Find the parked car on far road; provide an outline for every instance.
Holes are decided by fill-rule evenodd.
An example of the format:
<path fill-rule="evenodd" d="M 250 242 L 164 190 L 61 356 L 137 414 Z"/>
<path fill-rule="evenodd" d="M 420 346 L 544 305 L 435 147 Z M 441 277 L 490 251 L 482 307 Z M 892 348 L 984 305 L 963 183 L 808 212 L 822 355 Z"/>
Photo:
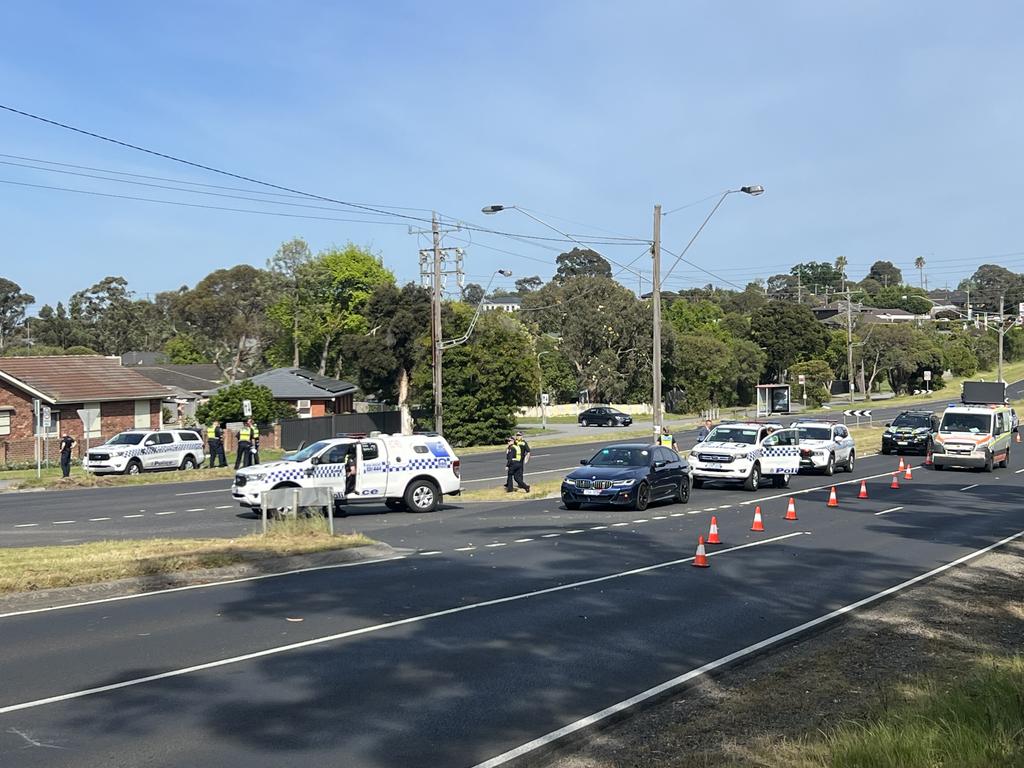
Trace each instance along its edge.
<path fill-rule="evenodd" d="M 580 413 L 578 417 L 578 421 L 579 425 L 584 427 L 591 426 L 627 426 L 631 425 L 633 421 L 631 416 L 614 408 L 603 406 L 601 407 L 592 407 Z"/>

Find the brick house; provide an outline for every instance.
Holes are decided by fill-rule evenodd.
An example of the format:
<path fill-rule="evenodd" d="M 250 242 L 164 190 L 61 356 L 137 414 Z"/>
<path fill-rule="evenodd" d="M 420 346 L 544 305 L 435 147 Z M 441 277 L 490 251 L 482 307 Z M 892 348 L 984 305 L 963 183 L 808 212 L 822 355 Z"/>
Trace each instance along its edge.
<path fill-rule="evenodd" d="M 161 403 L 168 393 L 168 389 L 133 371 L 122 367 L 116 358 L 85 355 L 81 356 L 27 357 L 0 358 L 0 465 L 35 460 L 35 422 L 33 402 L 36 398 L 51 409 L 52 425 L 46 436 L 50 459 L 55 458 L 58 442 L 62 434 L 69 434 L 78 441 L 78 457 L 82 455 L 87 441 L 95 445 L 128 428 L 159 428 L 161 424 Z M 94 419 L 88 436 L 78 410 L 84 411 Z"/>

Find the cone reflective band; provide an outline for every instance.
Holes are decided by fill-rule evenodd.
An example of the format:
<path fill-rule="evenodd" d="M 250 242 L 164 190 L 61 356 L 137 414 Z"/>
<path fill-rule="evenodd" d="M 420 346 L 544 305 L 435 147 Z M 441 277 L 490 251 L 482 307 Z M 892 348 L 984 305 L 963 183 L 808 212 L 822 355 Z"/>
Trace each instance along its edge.
<path fill-rule="evenodd" d="M 795 499 L 792 497 L 790 497 L 786 514 L 784 519 L 789 520 L 798 520 L 795 507 Z"/>
<path fill-rule="evenodd" d="M 709 565 L 705 550 L 705 544 L 703 536 L 700 536 L 698 540 L 698 544 L 695 556 L 692 562 L 693 567 L 709 567 Z"/>
<path fill-rule="evenodd" d="M 761 510 L 760 506 L 756 506 L 751 531 L 759 532 L 763 532 L 765 529 L 763 525 Z"/>
<path fill-rule="evenodd" d="M 839 505 L 837 495 L 836 486 L 832 486 L 831 489 L 829 499 L 827 503 L 827 507 L 838 507 Z"/>
<path fill-rule="evenodd" d="M 860 490 L 857 498 L 864 499 L 868 498 L 868 494 L 867 490 L 866 481 L 862 479 Z"/>
<path fill-rule="evenodd" d="M 924 466 L 933 466 L 932 456 L 932 452 L 930 448 L 929 448 L 926 454 L 926 458 L 924 462 Z"/>
<path fill-rule="evenodd" d="M 904 477 L 905 480 L 912 480 L 912 468 L 909 462 L 906 466 Z"/>
<path fill-rule="evenodd" d="M 714 515 L 711 519 L 709 534 L 706 543 L 709 544 L 720 544 L 721 542 L 718 531 L 717 519 Z"/>
<path fill-rule="evenodd" d="M 899 473 L 895 472 L 892 477 L 892 481 L 890 487 L 892 489 L 898 489 L 899 487 L 898 477 Z"/>
<path fill-rule="evenodd" d="M 905 465 L 904 461 L 902 457 L 900 457 L 898 468 L 898 471 L 902 471 L 901 472 L 905 470 Z"/>

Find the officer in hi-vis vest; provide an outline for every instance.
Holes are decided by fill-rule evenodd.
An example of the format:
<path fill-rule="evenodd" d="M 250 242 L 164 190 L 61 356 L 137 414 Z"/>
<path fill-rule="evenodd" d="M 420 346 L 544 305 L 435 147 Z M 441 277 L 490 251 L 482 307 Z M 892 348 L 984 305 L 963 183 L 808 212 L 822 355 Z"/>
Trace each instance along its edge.
<path fill-rule="evenodd" d="M 221 422 L 214 420 L 207 428 L 207 451 L 209 458 L 209 467 L 214 468 L 217 464 L 219 458 L 219 467 L 226 467 L 227 465 L 224 447 L 224 431 Z"/>
<path fill-rule="evenodd" d="M 663 426 L 659 438 L 659 443 L 661 446 L 669 448 L 673 450 L 678 450 L 677 444 L 673 435 L 667 426 Z"/>
<path fill-rule="evenodd" d="M 238 442 L 235 465 L 236 470 L 241 466 L 250 466 L 252 463 L 252 441 L 253 431 L 248 420 L 240 429 L 238 435 Z"/>

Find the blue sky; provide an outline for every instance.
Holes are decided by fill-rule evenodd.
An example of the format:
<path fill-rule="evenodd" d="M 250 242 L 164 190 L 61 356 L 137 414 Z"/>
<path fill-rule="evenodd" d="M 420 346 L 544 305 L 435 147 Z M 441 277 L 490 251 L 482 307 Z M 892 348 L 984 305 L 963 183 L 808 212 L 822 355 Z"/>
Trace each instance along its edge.
<path fill-rule="evenodd" d="M 649 237 L 654 202 L 670 209 L 706 199 L 664 218 L 665 247 L 680 250 L 724 188 L 763 183 L 767 195 L 730 197 L 688 254 L 691 261 L 738 285 L 785 270 L 796 261 L 849 259 L 851 278 L 860 279 L 875 259 L 892 260 L 916 283 L 912 260 L 923 254 L 930 287 L 952 285 L 986 261 L 1024 272 L 1024 235 L 1019 230 L 1022 168 L 1019 38 L 1024 12 L 1017 4 L 754 2 L 278 3 L 262 2 L 78 3 L 40 1 L 0 6 L 2 103 L 182 157 L 342 200 L 439 211 L 452 218 L 543 237 L 552 233 L 514 211 L 484 218 L 479 207 L 494 202 L 518 204 L 570 232 Z M 373 247 L 402 280 L 416 278 L 418 240 L 401 220 L 374 223 L 308 220 L 173 206 L 0 184 L 1 272 L 43 302 L 55 303 L 109 274 L 123 275 L 140 296 L 195 283 L 211 270 L 244 262 L 262 266 L 282 241 L 302 235 L 315 250 L 349 241 Z M 239 184 L 0 112 L 0 153 L 211 184 Z M 468 279 L 482 283 L 498 267 L 548 278 L 559 249 L 494 235 L 462 233 L 447 243 L 465 246 Z M 366 216 L 214 198 L 0 165 L 0 180 L 198 203 L 360 219 Z M 691 267 L 679 267 L 667 288 L 721 282 Z M 632 262 L 644 248 L 633 244 L 599 248 L 617 263 Z"/>

